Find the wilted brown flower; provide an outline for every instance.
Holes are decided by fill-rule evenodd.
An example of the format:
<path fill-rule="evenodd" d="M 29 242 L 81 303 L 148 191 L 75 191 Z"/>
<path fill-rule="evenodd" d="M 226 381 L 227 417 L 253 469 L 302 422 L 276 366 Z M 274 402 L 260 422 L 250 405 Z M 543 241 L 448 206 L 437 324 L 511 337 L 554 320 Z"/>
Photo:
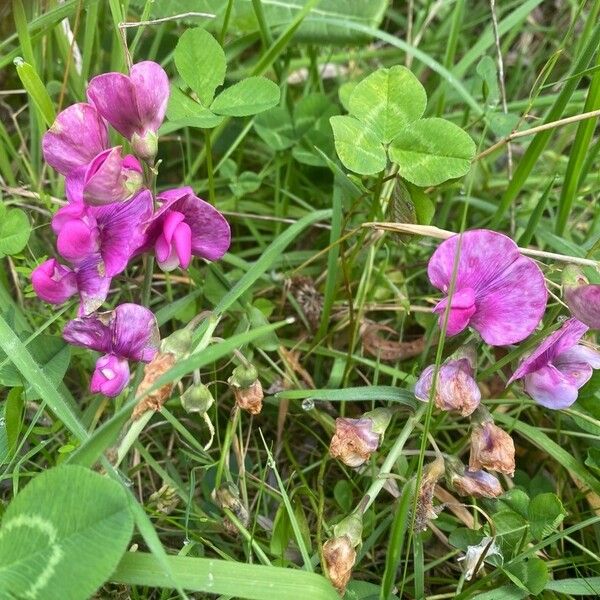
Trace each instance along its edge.
<path fill-rule="evenodd" d="M 447 470 L 447 479 L 459 495 L 489 498 L 494 498 L 500 496 L 503 492 L 500 482 L 496 477 L 482 470 L 473 471 L 467 470 L 461 464 L 459 469 L 452 468 Z"/>
<path fill-rule="evenodd" d="M 250 517 L 247 509 L 241 500 L 237 486 L 230 482 L 226 482 L 213 491 L 213 498 L 220 508 L 230 510 L 245 528 L 248 526 L 250 521 Z M 233 535 L 238 535 L 240 530 L 231 522 L 229 518 L 223 518 L 223 524 L 226 530 Z"/>
<path fill-rule="evenodd" d="M 343 595 L 352 574 L 352 569 L 356 560 L 356 553 L 349 535 L 343 535 L 343 536 L 331 538 L 324 543 L 322 550 L 326 575 L 338 592 Z"/>
<path fill-rule="evenodd" d="M 444 459 L 440 456 L 431 463 L 425 467 L 418 491 L 414 527 L 415 532 L 421 532 L 426 530 L 430 521 L 436 519 L 443 508 L 442 506 L 434 507 L 433 502 L 436 484 L 444 473 L 445 469 Z"/>
<path fill-rule="evenodd" d="M 318 328 L 322 313 L 323 305 L 323 295 L 317 291 L 313 279 L 304 276 L 300 276 L 292 279 L 289 284 L 289 288 L 296 301 L 303 312 L 309 324 L 314 331 Z"/>
<path fill-rule="evenodd" d="M 174 386 L 174 382 L 168 383 L 144 396 L 145 393 L 154 385 L 157 380 L 175 364 L 176 358 L 174 354 L 159 352 L 150 363 L 144 366 L 144 376 L 137 390 L 137 396 L 141 399 L 135 407 L 132 416 L 133 421 L 139 419 L 143 414 L 149 410 L 153 410 L 158 411 L 170 396 Z"/>
<path fill-rule="evenodd" d="M 471 435 L 471 444 L 469 464 L 469 470 L 474 471 L 484 468 L 490 470 L 501 472 L 512 477 L 515 469 L 515 450 L 514 443 L 510 435 L 491 421 L 486 421 L 475 425 Z"/>
<path fill-rule="evenodd" d="M 371 419 L 363 417 L 358 419 L 344 418 L 336 418 L 336 429 L 330 443 L 330 453 L 332 457 L 337 458 L 350 467 L 357 467 L 363 464 L 368 460 L 372 453 L 377 450 L 380 436 L 373 431 L 373 423 Z"/>
<path fill-rule="evenodd" d="M 257 369 L 252 364 L 244 364 L 235 368 L 228 382 L 233 392 L 237 405 L 242 409 L 254 415 L 259 414 L 262 409 L 262 401 L 264 397 L 262 386 L 258 377 Z"/>

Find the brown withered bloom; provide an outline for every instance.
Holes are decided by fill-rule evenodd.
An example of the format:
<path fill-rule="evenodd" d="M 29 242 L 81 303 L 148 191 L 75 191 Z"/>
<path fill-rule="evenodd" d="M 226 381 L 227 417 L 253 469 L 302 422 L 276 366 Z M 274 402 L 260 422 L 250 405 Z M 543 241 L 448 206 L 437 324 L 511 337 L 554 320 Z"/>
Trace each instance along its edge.
<path fill-rule="evenodd" d="M 158 379 L 173 367 L 176 362 L 189 354 L 192 342 L 192 333 L 190 329 L 184 328 L 176 331 L 161 341 L 159 351 L 151 362 L 144 367 L 144 376 L 137 390 L 138 403 L 134 409 L 132 419 L 136 420 L 149 410 L 158 411 L 169 398 L 175 385 L 175 381 L 170 382 L 151 392 L 146 394 L 154 385 Z"/>
<path fill-rule="evenodd" d="M 356 561 L 356 547 L 362 543 L 362 510 L 356 510 L 333 527 L 334 536 L 323 544 L 322 552 L 325 574 L 342 596 L 352 575 L 352 569 Z"/>
<path fill-rule="evenodd" d="M 482 470 L 471 471 L 466 469 L 459 459 L 451 458 L 446 459 L 446 480 L 456 491 L 460 496 L 468 496 L 490 498 L 495 498 L 501 495 L 503 492 L 500 482 L 496 477 Z"/>
<path fill-rule="evenodd" d="M 338 459 L 350 467 L 357 467 L 365 463 L 377 449 L 381 438 L 390 421 L 392 413 L 390 409 L 384 408 L 377 408 L 366 413 L 360 418 L 356 419 L 350 418 L 336 418 L 336 429 L 330 443 L 330 452 L 331 456 Z"/>
<path fill-rule="evenodd" d="M 241 500 L 237 486 L 231 482 L 225 482 L 218 488 L 213 491 L 213 499 L 220 508 L 230 510 L 245 528 L 250 524 L 250 516 L 246 507 Z M 226 516 L 223 520 L 223 525 L 228 532 L 233 535 L 238 535 L 239 531 L 233 522 Z"/>
<path fill-rule="evenodd" d="M 352 569 L 356 560 L 356 553 L 349 536 L 345 535 L 344 536 L 331 538 L 325 542 L 322 549 L 325 569 L 327 576 L 340 595 L 344 594 L 347 585 L 352 575 Z"/>
<path fill-rule="evenodd" d="M 514 443 L 510 435 L 491 421 L 483 421 L 485 422 L 475 424 L 471 436 L 471 443 L 469 463 L 469 470 L 475 471 L 483 468 L 503 473 L 512 477 L 515 470 L 515 450 Z"/>
<path fill-rule="evenodd" d="M 323 305 L 323 295 L 316 290 L 315 284 L 313 278 L 302 276 L 293 278 L 289 282 L 289 289 L 305 316 L 307 321 L 314 331 L 318 328 L 322 313 Z"/>
<path fill-rule="evenodd" d="M 436 519 L 443 508 L 443 506 L 434 507 L 433 502 L 436 484 L 445 472 L 445 463 L 443 458 L 439 456 L 431 463 L 426 466 L 422 477 L 420 483 L 417 495 L 417 503 L 415 515 L 414 528 L 415 532 L 421 532 L 426 530 L 430 521 Z"/>
<path fill-rule="evenodd" d="M 232 390 L 237 404 L 241 409 L 246 411 L 253 415 L 259 414 L 262 409 L 264 394 L 258 375 L 257 369 L 252 364 L 244 364 L 235 368 L 228 382 Z"/>

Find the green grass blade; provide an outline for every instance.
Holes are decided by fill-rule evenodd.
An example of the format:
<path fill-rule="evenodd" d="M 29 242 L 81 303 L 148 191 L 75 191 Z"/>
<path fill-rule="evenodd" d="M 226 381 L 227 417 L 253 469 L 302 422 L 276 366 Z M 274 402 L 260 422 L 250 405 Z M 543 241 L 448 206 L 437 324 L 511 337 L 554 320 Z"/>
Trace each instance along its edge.
<path fill-rule="evenodd" d="M 598 120 L 596 117 L 579 122 L 576 134 L 569 156 L 569 160 L 559 200 L 558 213 L 555 230 L 556 235 L 562 236 L 565 230 L 570 213 L 580 184 L 582 171 Z M 600 70 L 594 73 L 584 107 L 583 112 L 589 112 L 600 108 Z M 597 56 L 597 66 L 600 67 L 600 51 Z"/>
<path fill-rule="evenodd" d="M 298 598 L 308 598 L 312 600 L 339 600 L 339 596 L 324 577 L 304 571 L 212 559 L 177 556 L 170 556 L 167 560 L 173 572 L 184 589 L 253 600 L 298 600 Z M 172 586 L 154 557 L 144 552 L 126 553 L 111 578 L 112 582 L 130 585 L 141 585 L 167 588 Z"/>
<path fill-rule="evenodd" d="M 407 390 L 391 386 L 366 386 L 362 387 L 350 387 L 342 389 L 311 389 L 287 390 L 276 393 L 275 397 L 279 399 L 300 399 L 309 398 L 314 400 L 333 401 L 370 401 L 393 402 L 406 405 L 414 410 L 418 404 L 413 393 Z"/>
<path fill-rule="evenodd" d="M 556 177 L 553 177 L 542 194 L 535 207 L 529 219 L 525 230 L 518 240 L 518 246 L 528 246 L 533 238 L 546 206 L 549 196 L 554 184 Z"/>
<path fill-rule="evenodd" d="M 523 187 L 529 175 L 552 135 L 554 130 L 550 129 L 536 134 L 520 161 L 506 190 L 502 197 L 497 210 L 490 224 L 491 229 L 498 227 L 512 203 L 516 198 Z M 565 84 L 543 122 L 548 123 L 560 119 L 572 95 L 579 83 L 581 76 L 577 76 L 569 79 Z M 600 42 L 600 22 L 594 29 L 590 39 L 575 63 L 571 72 L 576 75 L 586 69 L 597 49 Z"/>
<path fill-rule="evenodd" d="M 53 103 L 46 89 L 32 64 L 22 61 L 16 60 L 16 66 L 17 74 L 27 92 L 33 101 L 35 106 L 48 127 L 54 122 L 56 114 Z"/>

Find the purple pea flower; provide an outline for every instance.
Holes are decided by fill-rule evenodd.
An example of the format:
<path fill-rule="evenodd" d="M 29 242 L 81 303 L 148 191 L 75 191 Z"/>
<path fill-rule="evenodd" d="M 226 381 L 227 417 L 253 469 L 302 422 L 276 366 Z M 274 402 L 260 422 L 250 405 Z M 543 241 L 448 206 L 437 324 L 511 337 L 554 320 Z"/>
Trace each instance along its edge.
<path fill-rule="evenodd" d="M 34 290 L 39 297 L 45 301 L 54 304 L 61 304 L 78 292 L 76 274 L 69 268 L 59 263 L 54 259 L 49 259 L 36 267 L 31 274 L 32 285 Z"/>
<path fill-rule="evenodd" d="M 171 271 L 179 266 L 184 269 L 188 267 L 193 255 L 213 261 L 222 257 L 229 247 L 231 237 L 229 224 L 221 213 L 211 205 L 195 196 L 191 187 L 183 187 L 162 192 L 157 198 L 161 205 L 152 218 L 148 228 L 146 242 L 140 252 L 154 248 L 158 264 L 163 271 Z"/>
<path fill-rule="evenodd" d="M 52 220 L 52 227 L 57 236 L 57 248 L 61 256 L 73 263 L 77 286 L 81 299 L 81 314 L 88 314 L 98 309 L 106 298 L 111 279 L 125 269 L 129 260 L 144 242 L 146 225 L 152 214 L 153 206 L 151 192 L 144 190 L 127 202 L 95 207 L 86 205 L 81 202 L 74 202 L 58 210 Z"/>
<path fill-rule="evenodd" d="M 143 185 L 142 166 L 132 155 L 121 156 L 121 147 L 109 148 L 106 124 L 91 104 L 79 103 L 69 107 L 60 113 L 52 126 L 43 138 L 42 144 L 45 161 L 66 177 L 67 197 L 72 201 L 84 201 L 90 204 L 97 205 L 124 201 L 131 198 Z"/>
<path fill-rule="evenodd" d="M 508 384 L 518 379 L 523 379 L 525 391 L 537 402 L 543 406 L 556 410 L 570 407 L 577 399 L 579 390 L 591 377 L 594 369 L 600 369 L 600 353 L 578 342 L 588 330 L 588 326 L 572 317 L 564 323 L 562 327 L 545 338 L 531 354 L 523 360 L 510 379 Z"/>
<path fill-rule="evenodd" d="M 428 274 L 432 285 L 446 293 L 450 290 L 454 272 L 455 258 L 459 252 L 456 269 L 454 291 L 450 304 L 447 328 L 448 335 L 456 335 L 469 325 L 479 332 L 484 341 L 491 345 L 507 345 L 516 343 L 524 339 L 536 328 L 544 313 L 547 299 L 547 292 L 542 272 L 534 261 L 521 255 L 515 242 L 503 234 L 483 229 L 470 231 L 451 237 L 440 244 L 429 261 Z M 440 327 L 443 322 L 445 310 L 449 300 L 445 297 L 433 310 L 440 315 Z"/>
<path fill-rule="evenodd" d="M 147 160 L 152 159 L 157 152 L 157 132 L 164 118 L 170 92 L 168 78 L 165 72 L 157 63 L 150 61 L 143 61 L 132 66 L 129 76 L 115 72 L 106 73 L 95 77 L 90 81 L 87 92 L 89 101 L 95 105 L 99 113 L 120 133 L 131 142 L 133 148 L 137 155 Z"/>
<path fill-rule="evenodd" d="M 564 298 L 572 315 L 579 320 L 593 329 L 600 329 L 600 285 L 596 284 L 590 284 L 587 278 L 579 268 L 573 265 L 569 265 L 563 269 L 562 277 Z"/>
<path fill-rule="evenodd" d="M 96 363 L 96 367 L 91 379 L 90 390 L 95 393 L 102 393 L 108 396 L 117 396 L 126 386 L 129 380 L 129 369 L 128 360 L 150 362 L 158 351 L 160 341 L 158 327 L 154 314 L 148 309 L 139 305 L 127 303 L 120 305 L 114 310 L 75 319 L 68 322 L 63 331 L 63 338 L 69 343 L 103 353 Z"/>

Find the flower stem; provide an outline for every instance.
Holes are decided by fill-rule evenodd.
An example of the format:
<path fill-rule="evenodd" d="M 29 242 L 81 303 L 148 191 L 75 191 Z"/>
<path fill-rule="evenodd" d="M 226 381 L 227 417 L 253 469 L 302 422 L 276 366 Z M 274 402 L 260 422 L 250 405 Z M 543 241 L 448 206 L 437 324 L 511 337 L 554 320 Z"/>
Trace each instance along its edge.
<path fill-rule="evenodd" d="M 386 482 L 387 478 L 399 457 L 402 453 L 404 446 L 410 435 L 422 417 L 427 407 L 427 403 L 423 403 L 417 409 L 413 415 L 409 417 L 399 435 L 396 439 L 385 460 L 381 467 L 377 476 L 373 481 L 359 504 L 362 508 L 364 513 L 374 501 Z"/>

